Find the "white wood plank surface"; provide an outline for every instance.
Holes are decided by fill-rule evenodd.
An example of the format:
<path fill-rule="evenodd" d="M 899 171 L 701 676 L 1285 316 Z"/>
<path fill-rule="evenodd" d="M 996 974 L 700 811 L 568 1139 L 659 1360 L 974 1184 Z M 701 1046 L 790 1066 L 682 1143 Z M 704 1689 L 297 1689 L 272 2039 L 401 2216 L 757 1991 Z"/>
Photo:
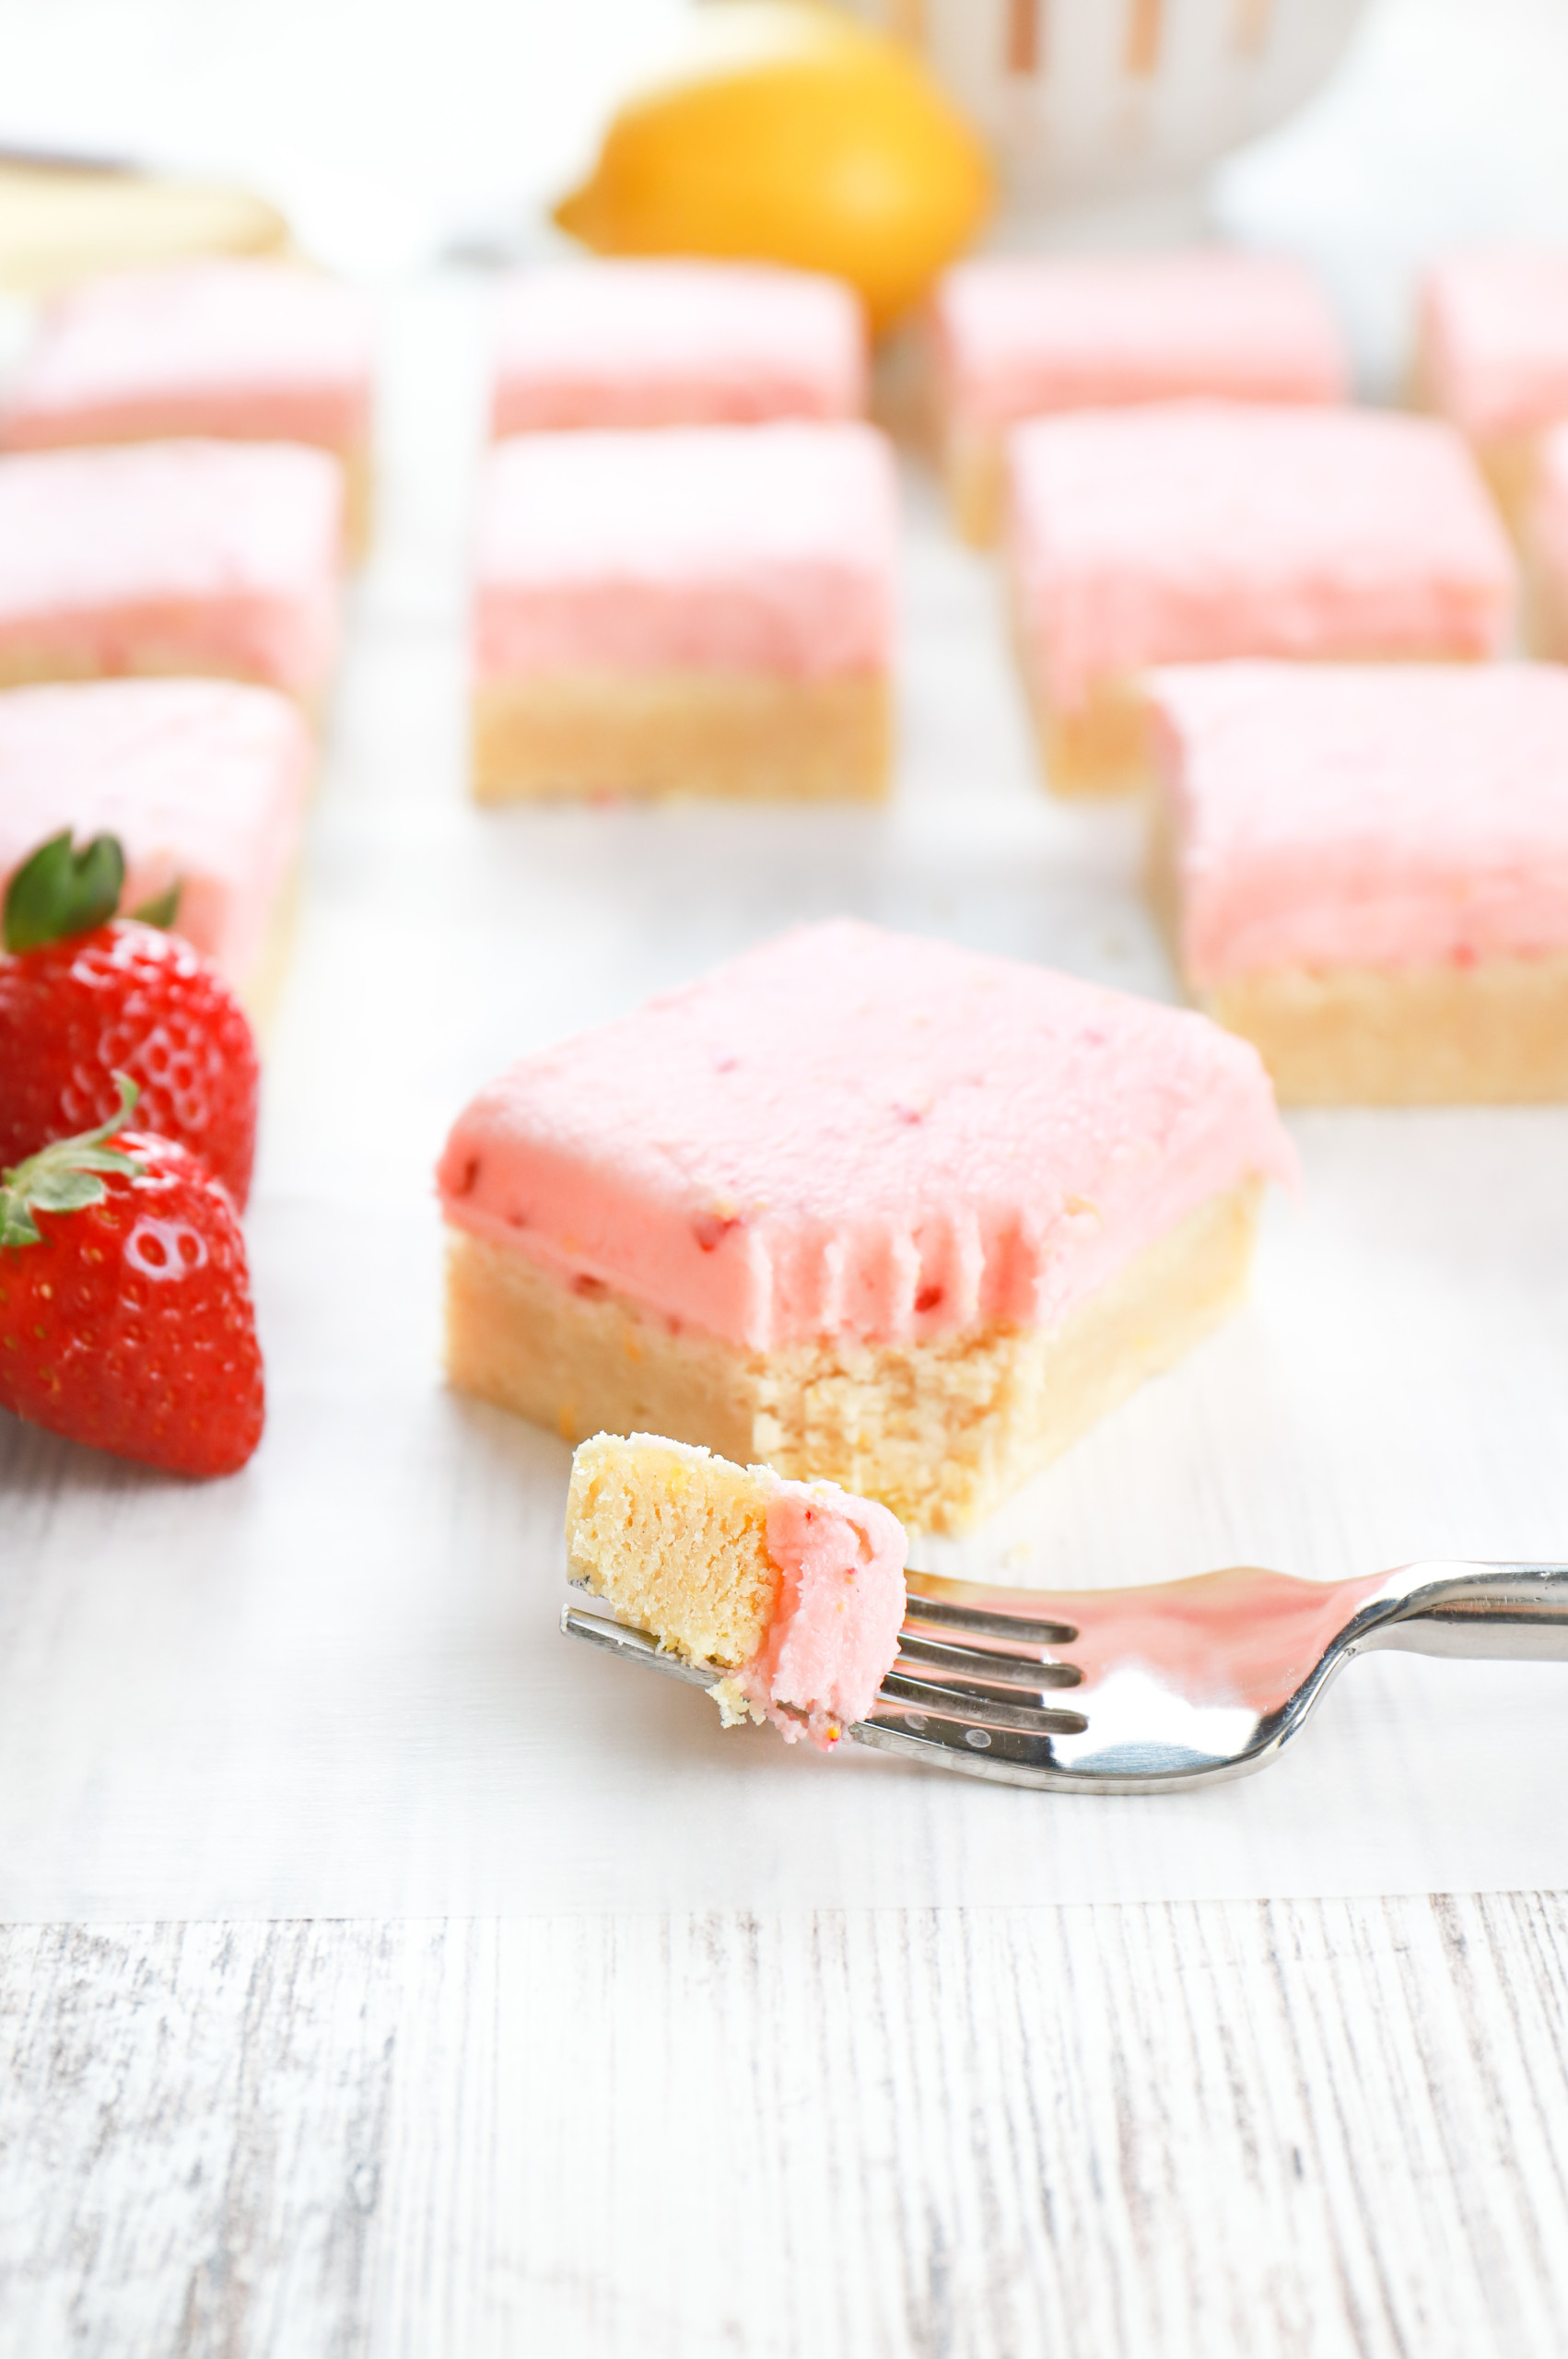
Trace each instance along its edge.
<path fill-rule="evenodd" d="M 805 2353 L 939 2359 L 1336 2359 L 1556 2358 L 1568 2341 L 1568 1897 L 1486 1897 L 957 1911 L 10 1929 L 0 1942 L 0 2348 L 19 2353 L 221 2359 L 485 2359 L 533 2351 L 559 2359 L 793 2359 Z"/>

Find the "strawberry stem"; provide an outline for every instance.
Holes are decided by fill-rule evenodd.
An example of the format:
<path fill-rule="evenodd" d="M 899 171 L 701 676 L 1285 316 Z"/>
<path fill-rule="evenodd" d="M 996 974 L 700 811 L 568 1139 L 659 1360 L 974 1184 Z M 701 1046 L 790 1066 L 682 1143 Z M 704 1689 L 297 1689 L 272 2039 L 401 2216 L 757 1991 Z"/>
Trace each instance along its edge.
<path fill-rule="evenodd" d="M 113 1173 L 136 1178 L 146 1168 L 144 1160 L 108 1144 L 123 1130 L 140 1095 L 136 1085 L 118 1071 L 113 1076 L 120 1095 L 120 1108 L 107 1121 L 86 1133 L 48 1145 L 0 1176 L 0 1248 L 18 1249 L 44 1241 L 32 1215 L 35 1209 L 57 1214 L 81 1209 L 102 1200 L 106 1192 L 101 1174 Z"/>

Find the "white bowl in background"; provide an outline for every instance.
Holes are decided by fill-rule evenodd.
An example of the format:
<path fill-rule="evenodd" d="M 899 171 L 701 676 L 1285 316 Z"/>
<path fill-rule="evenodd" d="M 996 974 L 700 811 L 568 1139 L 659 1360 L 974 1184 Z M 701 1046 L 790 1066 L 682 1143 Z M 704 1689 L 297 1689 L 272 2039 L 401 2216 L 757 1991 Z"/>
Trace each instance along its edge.
<path fill-rule="evenodd" d="M 1000 165 L 1006 211 L 999 227 L 1001 242 L 1188 232 L 1201 221 L 1203 176 L 1223 156 L 1278 124 L 1315 92 L 1339 61 L 1366 0 L 854 0 L 857 13 L 908 40 L 925 53 L 949 92 L 989 140 Z"/>

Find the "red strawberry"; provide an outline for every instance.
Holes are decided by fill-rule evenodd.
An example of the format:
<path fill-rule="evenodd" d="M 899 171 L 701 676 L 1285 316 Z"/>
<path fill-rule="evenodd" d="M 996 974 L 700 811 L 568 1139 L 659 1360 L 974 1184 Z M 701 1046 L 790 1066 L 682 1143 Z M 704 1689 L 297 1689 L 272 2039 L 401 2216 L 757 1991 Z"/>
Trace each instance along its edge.
<path fill-rule="evenodd" d="M 247 1200 L 254 1152 L 258 1065 L 253 1036 L 243 1009 L 221 974 L 182 940 L 138 919 L 105 921 L 117 902 L 124 866 L 115 840 L 100 837 L 77 854 L 66 834 L 45 845 L 14 875 L 6 897 L 0 976 L 0 1168 L 108 1119 L 118 1103 L 113 1074 L 124 1072 L 139 1085 L 143 1125 L 192 1149 L 227 1186 L 241 1211 Z"/>
<path fill-rule="evenodd" d="M 177 1473 L 202 1477 L 233 1473 L 249 1460 L 260 1439 L 264 1414 L 263 1367 L 255 1332 L 242 1233 L 228 1194 L 185 1147 L 155 1135 L 123 1132 L 138 1093 L 122 1079 L 119 1112 L 81 1137 L 52 1144 L 6 1174 L 0 1185 L 0 1406 L 58 1434 Z"/>

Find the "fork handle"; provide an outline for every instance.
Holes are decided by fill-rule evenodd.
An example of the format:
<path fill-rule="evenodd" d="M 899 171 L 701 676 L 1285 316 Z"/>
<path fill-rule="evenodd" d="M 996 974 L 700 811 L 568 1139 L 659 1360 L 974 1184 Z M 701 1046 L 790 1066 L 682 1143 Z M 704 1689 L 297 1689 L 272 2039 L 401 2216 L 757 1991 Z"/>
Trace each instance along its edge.
<path fill-rule="evenodd" d="M 1568 1661 L 1568 1564 L 1425 1562 L 1400 1567 L 1366 1601 L 1346 1639 L 1349 1652 L 1390 1649 L 1457 1658 Z"/>

